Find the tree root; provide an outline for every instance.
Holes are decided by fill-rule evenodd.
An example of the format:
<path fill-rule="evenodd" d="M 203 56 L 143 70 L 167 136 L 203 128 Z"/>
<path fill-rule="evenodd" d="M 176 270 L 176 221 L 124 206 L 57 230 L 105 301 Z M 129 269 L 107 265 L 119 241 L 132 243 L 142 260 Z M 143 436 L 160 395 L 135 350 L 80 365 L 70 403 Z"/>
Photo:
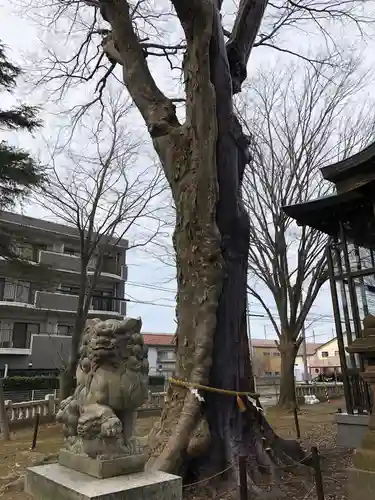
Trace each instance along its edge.
<path fill-rule="evenodd" d="M 265 498 L 267 486 L 272 484 L 272 492 L 271 497 L 275 498 L 275 489 L 285 481 L 284 477 L 286 472 L 304 476 L 308 471 L 307 450 L 303 450 L 299 442 L 294 440 L 287 440 L 277 436 L 266 419 L 263 412 L 250 403 L 246 402 L 246 412 L 238 414 L 237 408 L 233 408 L 237 415 L 231 421 L 232 425 L 228 425 L 224 433 L 224 446 L 226 461 L 230 468 L 231 482 L 239 486 L 239 472 L 238 465 L 240 456 L 245 456 L 247 460 L 247 471 L 248 487 L 251 498 Z M 211 482 L 212 477 L 222 477 L 219 470 L 210 476 L 209 469 L 204 467 L 205 462 L 212 462 L 213 454 L 212 447 L 214 443 L 210 442 L 208 437 L 209 433 L 207 422 L 203 418 L 197 427 L 195 436 L 191 440 L 189 458 L 197 461 L 200 453 L 204 454 L 195 465 L 195 476 L 190 475 L 189 479 Z M 210 449 L 206 450 L 210 444 Z"/>

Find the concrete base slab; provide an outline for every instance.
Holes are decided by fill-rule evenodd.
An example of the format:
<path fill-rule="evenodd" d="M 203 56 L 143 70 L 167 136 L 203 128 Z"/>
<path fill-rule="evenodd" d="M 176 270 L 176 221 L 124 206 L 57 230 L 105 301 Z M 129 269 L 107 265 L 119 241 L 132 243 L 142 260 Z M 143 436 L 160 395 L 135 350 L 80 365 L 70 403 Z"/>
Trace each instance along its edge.
<path fill-rule="evenodd" d="M 339 413 L 334 416 L 337 424 L 337 441 L 338 445 L 349 448 L 358 448 L 361 444 L 368 427 L 370 416 L 368 415 L 355 415 L 343 413 Z"/>
<path fill-rule="evenodd" d="M 94 479 L 90 476 L 67 468 L 59 464 L 48 464 L 27 469 L 25 483 L 25 491 L 37 500 L 147 500 L 182 500 L 182 478 L 158 471 L 152 472 L 145 472 L 103 479 Z"/>
<path fill-rule="evenodd" d="M 375 472 L 369 471 L 360 470 L 360 469 L 351 468 L 347 469 L 348 473 L 348 500 L 360 500 L 369 499 L 374 497 L 375 487 Z"/>
<path fill-rule="evenodd" d="M 59 464 L 68 468 L 100 479 L 104 479 L 127 474 L 131 474 L 144 471 L 144 467 L 147 460 L 146 455 L 138 455 L 126 456 L 108 460 L 94 459 L 84 455 L 79 455 L 63 449 L 64 450 L 60 450 L 59 459 Z"/>

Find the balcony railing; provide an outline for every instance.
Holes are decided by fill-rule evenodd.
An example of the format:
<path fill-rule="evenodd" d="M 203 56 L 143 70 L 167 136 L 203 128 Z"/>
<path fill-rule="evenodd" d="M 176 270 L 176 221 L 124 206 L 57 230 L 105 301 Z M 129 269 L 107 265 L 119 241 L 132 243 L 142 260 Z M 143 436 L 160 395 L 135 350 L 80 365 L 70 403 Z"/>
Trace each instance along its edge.
<path fill-rule="evenodd" d="M 4 296 L 4 293 L 0 297 L 0 301 L 3 307 L 12 307 L 29 304 L 37 309 L 41 309 L 63 311 L 76 311 L 79 297 L 77 293 L 69 293 L 69 291 L 60 290 L 52 291 L 39 291 L 31 290 L 26 294 L 16 294 L 13 299 L 8 295 Z M 125 299 L 122 298 L 97 296 L 93 295 L 91 302 L 90 310 L 113 312 L 125 315 Z"/>
<path fill-rule="evenodd" d="M 39 251 L 39 263 L 50 266 L 55 269 L 59 269 L 76 272 L 80 272 L 81 268 L 81 260 L 79 256 L 68 254 L 70 253 L 61 253 L 44 250 Z M 114 261 L 106 260 L 103 264 L 101 272 L 112 274 L 118 276 L 122 276 L 122 265 Z M 92 258 L 89 263 L 88 270 L 94 271 L 96 267 L 96 259 Z"/>
<path fill-rule="evenodd" d="M 120 313 L 121 311 L 121 302 L 125 301 L 122 299 L 110 297 L 95 297 L 95 295 L 92 299 L 92 303 L 91 308 L 93 310 L 101 311 L 116 312 Z"/>
<path fill-rule="evenodd" d="M 122 266 L 118 263 L 114 261 L 113 262 L 109 261 L 107 261 L 103 263 L 102 270 L 103 273 L 107 273 L 112 274 L 117 276 L 121 276 L 121 270 Z"/>
<path fill-rule="evenodd" d="M 15 303 L 33 304 L 35 296 L 35 291 L 32 287 L 23 285 L 22 283 L 13 282 L 6 280 L 3 288 L 0 294 L 0 301 L 4 302 Z"/>
<path fill-rule="evenodd" d="M 17 335 L 17 333 L 10 329 L 4 329 L 0 331 L 0 349 L 7 349 L 5 348 L 14 349 L 30 349 L 31 334 L 25 332 L 21 335 Z"/>
<path fill-rule="evenodd" d="M 12 347 L 13 339 L 13 331 L 11 330 L 0 330 L 0 348 L 7 348 Z"/>
<path fill-rule="evenodd" d="M 57 290 L 56 293 L 52 292 L 37 292 L 35 304 L 39 308 L 60 310 L 75 311 L 78 305 L 78 293 L 70 293 L 65 290 Z M 110 297 L 97 296 L 94 294 L 92 298 L 90 310 L 103 311 L 122 313 L 122 304 L 125 299 L 108 296 Z"/>

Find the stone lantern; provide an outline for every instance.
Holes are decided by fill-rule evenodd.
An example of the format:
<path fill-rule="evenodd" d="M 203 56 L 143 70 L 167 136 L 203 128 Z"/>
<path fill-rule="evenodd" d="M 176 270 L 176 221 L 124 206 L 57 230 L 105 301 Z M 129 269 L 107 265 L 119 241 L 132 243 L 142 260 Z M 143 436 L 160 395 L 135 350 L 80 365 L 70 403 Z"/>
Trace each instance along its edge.
<path fill-rule="evenodd" d="M 357 346 L 363 336 L 362 320 L 375 313 L 375 176 L 375 142 L 358 153 L 337 163 L 325 166 L 321 170 L 323 178 L 332 184 L 332 194 L 300 203 L 283 207 L 284 212 L 301 226 L 307 226 L 327 235 L 327 245 L 326 250 L 328 275 L 330 286 L 340 366 L 339 370 L 343 384 L 346 410 L 336 415 L 338 445 L 350 448 L 360 447 L 372 409 L 372 400 L 370 387 L 359 374 L 365 372 L 364 359 L 369 364 L 369 355 L 352 348 L 353 342 Z"/>
<path fill-rule="evenodd" d="M 337 430 L 337 443 L 343 446 L 356 449 L 353 460 L 354 466 L 350 471 L 349 488 L 349 500 L 375 497 L 375 414 L 373 414 L 373 403 L 375 399 L 375 201 L 375 141 L 363 150 L 348 158 L 322 168 L 321 172 L 324 179 L 332 184 L 333 189 L 330 195 L 300 203 L 283 207 L 284 212 L 301 226 L 308 226 L 328 236 L 326 251 L 328 272 L 345 400 L 346 411 L 336 414 Z"/>
<path fill-rule="evenodd" d="M 354 467 L 349 470 L 349 496 L 350 500 L 354 500 L 373 496 L 375 489 L 375 413 L 370 416 L 368 427 L 361 444 L 355 451 L 353 457 L 353 463 Z M 356 354 L 362 358 L 364 366 L 364 370 L 361 374 L 362 378 L 370 387 L 373 400 L 375 396 L 375 316 L 371 315 L 367 315 L 363 322 L 362 337 L 355 339 L 351 345 L 345 349 L 350 353 Z"/>

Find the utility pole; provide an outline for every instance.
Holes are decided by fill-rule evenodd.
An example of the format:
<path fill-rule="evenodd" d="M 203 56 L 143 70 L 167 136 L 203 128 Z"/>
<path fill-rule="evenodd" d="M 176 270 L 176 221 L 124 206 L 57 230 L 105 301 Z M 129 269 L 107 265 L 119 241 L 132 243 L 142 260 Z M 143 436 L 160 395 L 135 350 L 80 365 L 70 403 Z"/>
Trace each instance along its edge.
<path fill-rule="evenodd" d="M 252 364 L 252 374 L 253 378 L 254 390 L 256 393 L 256 378 L 254 374 L 253 357 L 253 350 L 251 333 L 250 314 L 250 309 L 248 297 L 247 296 L 246 311 L 247 323 L 247 327 L 249 342 L 250 360 Z"/>
<path fill-rule="evenodd" d="M 302 341 L 303 349 L 303 353 L 304 373 L 304 379 L 305 383 L 309 383 L 309 375 L 307 357 L 306 335 L 305 325 L 303 321 L 302 325 L 302 329 L 303 343 Z M 300 302 L 300 315 L 302 312 L 303 304 L 303 300 L 302 291 L 301 289 Z"/>

